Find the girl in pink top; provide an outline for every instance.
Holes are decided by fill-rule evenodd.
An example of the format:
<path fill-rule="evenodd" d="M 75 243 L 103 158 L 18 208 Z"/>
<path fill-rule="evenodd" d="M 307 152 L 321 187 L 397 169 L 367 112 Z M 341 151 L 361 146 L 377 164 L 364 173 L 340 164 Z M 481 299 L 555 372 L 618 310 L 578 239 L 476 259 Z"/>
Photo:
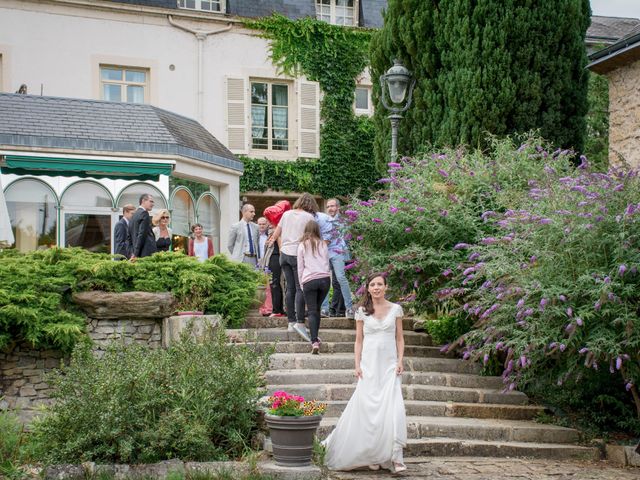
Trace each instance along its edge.
<path fill-rule="evenodd" d="M 297 269 L 307 308 L 312 348 L 311 354 L 318 354 L 320 349 L 320 341 L 318 337 L 321 304 L 329 291 L 330 285 L 330 268 L 327 244 L 321 238 L 319 224 L 314 220 L 310 220 L 305 226 L 303 234 L 297 249 Z"/>

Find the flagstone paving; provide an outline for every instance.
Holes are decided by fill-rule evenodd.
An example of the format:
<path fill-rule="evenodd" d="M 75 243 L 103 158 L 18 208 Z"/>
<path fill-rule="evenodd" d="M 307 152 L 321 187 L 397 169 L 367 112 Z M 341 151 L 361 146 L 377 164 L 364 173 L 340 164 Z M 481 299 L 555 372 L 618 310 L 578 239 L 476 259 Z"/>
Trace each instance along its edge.
<path fill-rule="evenodd" d="M 580 461 L 559 461 L 539 459 L 463 457 L 414 457 L 406 460 L 408 468 L 406 472 L 394 475 L 384 470 L 373 472 L 369 470 L 346 472 L 329 472 L 329 478 L 336 480 L 379 480 L 395 478 L 409 479 L 450 480 L 585 480 L 640 480 L 640 468 L 624 468 L 616 467 L 605 461 L 592 462 Z"/>

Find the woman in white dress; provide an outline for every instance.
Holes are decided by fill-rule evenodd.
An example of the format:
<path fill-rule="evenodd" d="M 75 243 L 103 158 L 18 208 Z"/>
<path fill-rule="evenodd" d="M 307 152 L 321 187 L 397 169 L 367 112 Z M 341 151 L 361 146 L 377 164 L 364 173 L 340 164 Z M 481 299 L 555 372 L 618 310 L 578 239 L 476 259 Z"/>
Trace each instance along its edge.
<path fill-rule="evenodd" d="M 334 430 L 324 442 L 326 449 L 325 462 L 330 470 L 349 470 L 365 466 L 377 471 L 380 467 L 389 469 L 396 473 L 406 470 L 403 459 L 403 448 L 406 444 L 407 435 L 405 410 L 401 387 L 401 376 L 403 369 L 404 340 L 402 326 L 403 309 L 399 306 L 386 300 L 385 295 L 387 287 L 386 278 L 380 274 L 372 274 L 367 280 L 367 292 L 356 314 L 355 371 L 358 381 L 356 388 Z"/>

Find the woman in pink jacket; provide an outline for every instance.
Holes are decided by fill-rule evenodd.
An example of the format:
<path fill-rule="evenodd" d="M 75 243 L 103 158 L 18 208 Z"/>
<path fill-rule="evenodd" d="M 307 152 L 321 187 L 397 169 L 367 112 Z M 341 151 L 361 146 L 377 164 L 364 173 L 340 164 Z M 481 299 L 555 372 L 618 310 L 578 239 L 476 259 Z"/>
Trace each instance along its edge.
<path fill-rule="evenodd" d="M 318 337 L 320 322 L 320 311 L 322 303 L 329 291 L 330 285 L 330 268 L 327 243 L 322 240 L 318 223 L 314 220 L 310 220 L 305 226 L 304 231 L 297 250 L 297 265 L 298 275 L 306 303 L 309 323 L 312 347 L 311 354 L 318 354 L 320 349 L 320 341 Z"/>

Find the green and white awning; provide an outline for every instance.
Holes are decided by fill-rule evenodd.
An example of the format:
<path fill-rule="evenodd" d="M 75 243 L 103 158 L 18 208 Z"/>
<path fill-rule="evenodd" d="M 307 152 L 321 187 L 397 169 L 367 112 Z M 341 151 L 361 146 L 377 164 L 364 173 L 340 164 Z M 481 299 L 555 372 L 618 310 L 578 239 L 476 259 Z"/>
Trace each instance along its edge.
<path fill-rule="evenodd" d="M 110 157 L 98 157 L 73 155 L 65 156 L 41 156 L 14 154 L 4 154 L 0 163 L 3 173 L 25 175 L 65 176 L 135 180 L 158 180 L 160 175 L 171 175 L 175 162 L 171 161 Z"/>

